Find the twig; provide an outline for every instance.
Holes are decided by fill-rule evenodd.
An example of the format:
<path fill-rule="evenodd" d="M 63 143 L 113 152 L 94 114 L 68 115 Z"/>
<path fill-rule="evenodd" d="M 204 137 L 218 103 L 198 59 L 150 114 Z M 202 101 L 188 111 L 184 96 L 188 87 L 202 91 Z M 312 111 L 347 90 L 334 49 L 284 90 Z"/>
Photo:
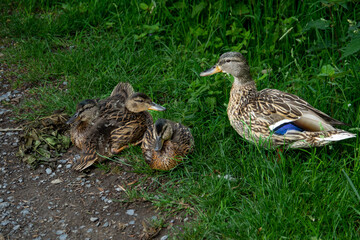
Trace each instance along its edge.
<path fill-rule="evenodd" d="M 23 131 L 23 128 L 0 128 L 0 132 L 15 131 Z"/>

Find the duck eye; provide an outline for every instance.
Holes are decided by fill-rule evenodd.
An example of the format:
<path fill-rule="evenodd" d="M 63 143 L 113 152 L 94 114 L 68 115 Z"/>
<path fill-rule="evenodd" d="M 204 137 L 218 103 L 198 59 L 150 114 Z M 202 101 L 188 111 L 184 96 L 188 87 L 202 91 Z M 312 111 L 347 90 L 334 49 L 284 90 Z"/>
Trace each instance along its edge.
<path fill-rule="evenodd" d="M 226 60 L 227 64 L 228 63 L 232 61 L 229 59 Z"/>

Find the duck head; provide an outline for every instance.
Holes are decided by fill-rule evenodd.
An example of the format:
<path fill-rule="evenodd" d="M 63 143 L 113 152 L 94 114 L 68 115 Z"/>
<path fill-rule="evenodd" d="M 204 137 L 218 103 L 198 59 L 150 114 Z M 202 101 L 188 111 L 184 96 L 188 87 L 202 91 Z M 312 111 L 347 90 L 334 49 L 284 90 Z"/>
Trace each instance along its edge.
<path fill-rule="evenodd" d="M 162 149 L 163 143 L 167 140 L 171 139 L 173 135 L 173 128 L 171 122 L 165 119 L 158 119 L 155 123 L 153 133 L 155 140 L 154 150 L 156 151 L 160 151 Z"/>
<path fill-rule="evenodd" d="M 241 53 L 237 52 L 227 52 L 223 54 L 222 54 L 219 59 L 216 65 L 215 65 L 209 69 L 201 73 L 200 72 L 200 76 L 208 76 L 220 72 L 231 74 L 233 77 L 234 75 L 235 80 L 239 80 L 242 83 L 249 82 L 247 81 L 252 81 L 250 74 L 250 71 L 249 66 L 246 59 L 245 58 Z"/>
<path fill-rule="evenodd" d="M 134 93 L 126 100 L 125 105 L 128 110 L 135 113 L 142 112 L 147 110 L 164 111 L 166 110 L 166 108 L 161 106 L 161 105 L 154 103 L 150 97 L 143 93 Z"/>
<path fill-rule="evenodd" d="M 98 101 L 93 99 L 88 99 L 81 101 L 77 106 L 76 113 L 65 123 L 70 124 L 71 124 L 75 122 L 76 121 L 86 122 L 90 123 L 91 121 L 97 117 L 99 109 L 98 105 Z"/>

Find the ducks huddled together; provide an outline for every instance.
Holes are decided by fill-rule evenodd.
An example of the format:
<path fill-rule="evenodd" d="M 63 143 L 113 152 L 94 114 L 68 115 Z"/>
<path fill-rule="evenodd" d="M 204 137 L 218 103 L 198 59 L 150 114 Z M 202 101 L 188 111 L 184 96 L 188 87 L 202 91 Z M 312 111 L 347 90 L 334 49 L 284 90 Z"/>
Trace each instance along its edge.
<path fill-rule="evenodd" d="M 71 139 L 74 145 L 81 149 L 81 158 L 74 166 L 75 170 L 82 171 L 103 158 L 118 154 L 130 145 L 140 145 L 146 162 L 152 169 L 161 170 L 170 170 L 179 164 L 185 156 L 191 153 L 194 148 L 194 139 L 189 129 L 181 124 L 167 119 L 159 119 L 154 123 L 151 114 L 146 110 L 165 111 L 165 108 L 155 103 L 145 93 L 137 93 L 129 83 L 120 82 L 114 89 L 109 97 L 103 100 L 93 99 L 84 100 L 77 105 L 76 113 L 69 119 Z M 200 76 L 208 76 L 219 72 L 228 73 L 234 77 L 227 112 L 231 124 L 238 134 L 250 142 L 260 145 L 265 148 L 271 149 L 281 146 L 288 148 L 302 148 L 323 146 L 335 141 L 356 137 L 356 135 L 334 127 L 336 125 L 345 125 L 345 124 L 325 114 L 297 96 L 274 89 L 265 89 L 258 91 L 254 81 L 251 77 L 249 65 L 243 55 L 237 52 L 228 52 L 221 55 L 216 65 L 200 74 Z"/>
<path fill-rule="evenodd" d="M 152 168 L 160 170 L 168 170 L 174 167 L 181 161 L 181 157 L 185 156 L 193 147 L 193 139 L 189 129 L 181 125 L 172 124 L 171 135 L 166 131 L 166 139 L 162 138 L 161 145 L 153 146 L 152 144 L 155 139 L 150 139 L 150 136 L 155 138 L 156 136 L 149 132 L 153 127 L 153 118 L 147 110 L 165 111 L 165 108 L 153 102 L 150 97 L 143 93 L 134 92 L 133 87 L 128 83 L 120 82 L 114 89 L 109 97 L 103 100 L 91 99 L 84 100 L 77 105 L 76 113 L 66 123 L 71 124 L 70 131 L 71 140 L 75 146 L 81 150 L 81 157 L 73 167 L 76 170 L 81 171 L 87 168 L 96 162 L 119 153 L 131 145 L 137 145 L 141 144 L 147 162 Z M 147 157 L 152 150 L 156 152 L 152 157 Z M 165 128 L 170 130 L 169 124 L 166 124 Z M 144 134 L 146 134 L 146 141 L 143 141 Z M 179 143 L 178 138 L 185 143 Z M 157 129 L 155 122 L 155 129 Z"/>

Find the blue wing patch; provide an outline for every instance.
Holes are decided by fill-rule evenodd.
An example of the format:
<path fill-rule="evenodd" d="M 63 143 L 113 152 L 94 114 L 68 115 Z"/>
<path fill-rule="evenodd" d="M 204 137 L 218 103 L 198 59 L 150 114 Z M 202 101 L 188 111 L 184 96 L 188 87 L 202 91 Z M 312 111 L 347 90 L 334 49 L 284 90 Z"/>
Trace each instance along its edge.
<path fill-rule="evenodd" d="M 274 133 L 279 135 L 283 135 L 286 134 L 287 131 L 292 130 L 299 131 L 301 132 L 305 130 L 301 128 L 300 128 L 292 123 L 291 122 L 289 123 L 285 123 L 279 126 L 273 130 Z"/>

